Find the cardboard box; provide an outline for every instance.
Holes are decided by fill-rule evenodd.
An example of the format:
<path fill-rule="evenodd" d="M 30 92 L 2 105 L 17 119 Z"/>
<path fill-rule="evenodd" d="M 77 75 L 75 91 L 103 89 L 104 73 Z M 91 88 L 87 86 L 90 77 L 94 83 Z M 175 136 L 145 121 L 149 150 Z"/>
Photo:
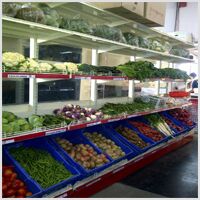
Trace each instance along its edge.
<path fill-rule="evenodd" d="M 159 25 L 163 26 L 165 22 L 166 3 L 154 2 L 156 3 L 151 3 L 147 2 L 149 3 L 144 3 L 144 16 L 148 21 L 149 19 L 149 23 L 148 23 L 145 25 L 152 26 L 161 26 Z"/>
<path fill-rule="evenodd" d="M 135 14 L 142 16 L 144 15 L 144 3 L 142 2 L 96 2 L 92 3 L 89 3 L 92 5 L 98 7 L 102 9 L 105 9 L 123 17 L 130 19 L 133 19 Z"/>

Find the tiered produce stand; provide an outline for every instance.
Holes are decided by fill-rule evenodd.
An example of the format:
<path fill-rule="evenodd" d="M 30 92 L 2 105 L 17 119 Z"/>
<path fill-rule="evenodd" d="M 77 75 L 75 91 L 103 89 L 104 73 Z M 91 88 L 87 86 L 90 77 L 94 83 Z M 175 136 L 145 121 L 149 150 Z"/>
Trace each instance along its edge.
<path fill-rule="evenodd" d="M 196 124 L 191 121 L 184 108 L 191 106 L 191 103 L 184 102 L 180 103 L 167 105 L 135 111 L 131 113 L 127 110 L 115 115 L 102 116 L 88 121 L 77 121 L 69 123 L 57 124 L 50 126 L 37 126 L 29 130 L 21 132 L 3 133 L 2 139 L 4 152 L 3 157 L 6 161 L 7 165 L 14 165 L 21 179 L 28 179 L 26 183 L 30 189 L 30 184 L 34 188 L 28 196 L 39 197 L 88 197 L 106 187 L 118 181 L 132 173 L 166 154 L 184 145 L 193 140 L 193 130 Z M 92 65 L 98 66 L 98 55 L 106 52 L 123 55 L 133 56 L 135 61 L 140 57 L 153 60 L 164 61 L 171 63 L 190 63 L 194 60 L 187 58 L 136 46 L 70 30 L 55 27 L 6 16 L 3 16 L 2 27 L 3 36 L 24 39 L 30 39 L 30 58 L 37 58 L 37 50 L 38 44 L 47 44 L 48 42 L 82 48 L 87 48 L 92 49 Z M 25 78 L 29 79 L 29 105 L 3 106 L 3 111 L 9 111 L 13 112 L 17 115 L 24 111 L 25 115 L 29 117 L 31 114 L 38 115 L 39 106 L 46 106 L 40 104 L 37 97 L 38 79 L 49 80 L 65 79 L 86 80 L 91 82 L 90 90 L 91 90 L 90 100 L 91 110 L 95 108 L 99 112 L 97 96 L 97 80 L 116 81 L 129 81 L 128 103 L 134 102 L 135 96 L 134 88 L 135 86 L 134 79 L 123 74 L 118 76 L 111 74 L 106 75 L 98 74 L 87 74 L 63 72 L 58 73 L 54 72 L 46 72 L 10 71 L 4 68 L 2 75 L 5 79 Z M 16 161 L 10 151 L 11 147 L 18 147 L 21 145 L 46 148 L 56 160 L 62 161 L 68 168 L 72 176 L 68 179 L 62 181 L 50 187 L 42 188 L 32 176 L 26 172 L 20 164 L 19 160 Z M 50 7 L 55 8 L 60 12 L 64 12 L 72 15 L 80 11 L 80 14 L 87 19 L 95 20 L 96 23 L 124 28 L 133 29 L 144 37 L 148 35 L 157 38 L 161 41 L 173 42 L 175 46 L 182 48 L 192 48 L 193 45 L 161 32 L 145 27 L 145 26 L 103 10 L 94 7 L 86 3 L 80 3 L 49 3 Z M 105 162 L 103 166 L 95 165 L 93 160 L 94 168 L 84 167 L 76 160 L 74 161 L 56 142 L 57 137 L 61 137 L 63 142 L 66 138 L 72 143 L 67 145 L 77 149 L 71 144 L 84 143 L 80 148 L 88 148 L 88 144 L 94 148 Z M 124 152 L 123 156 L 114 159 L 108 153 L 104 155 L 105 152 L 97 145 L 92 143 L 83 133 L 88 132 L 100 132 L 115 142 Z M 139 148 L 134 142 L 132 145 L 128 139 L 120 135 L 116 128 L 118 124 L 123 126 L 136 135 L 141 136 L 145 142 L 145 148 Z M 155 132 L 160 132 L 162 137 L 159 141 L 151 136 L 143 130 L 139 130 L 130 123 L 133 120 L 138 120 L 144 123 Z M 151 116 L 153 115 L 161 117 L 162 115 L 168 118 L 168 125 L 162 121 L 169 129 L 161 132 L 156 123 L 154 124 L 147 120 L 146 116 Z M 163 78 L 146 79 L 145 81 L 186 82 L 186 80 L 181 79 Z M 27 125 L 26 118 L 18 118 L 12 115 L 17 120 L 21 120 L 21 125 Z M 169 111 L 181 112 L 182 116 L 177 116 Z M 6 123 L 13 120 L 5 118 Z M 174 130 L 177 128 L 183 127 L 183 130 Z M 82 109 L 86 112 L 84 108 L 78 106 L 78 109 Z M 5 116 L 9 117 L 9 113 L 5 112 Z M 169 124 L 173 123 L 174 127 Z M 18 159 L 21 159 L 18 154 Z M 9 197 L 13 195 L 6 195 Z"/>

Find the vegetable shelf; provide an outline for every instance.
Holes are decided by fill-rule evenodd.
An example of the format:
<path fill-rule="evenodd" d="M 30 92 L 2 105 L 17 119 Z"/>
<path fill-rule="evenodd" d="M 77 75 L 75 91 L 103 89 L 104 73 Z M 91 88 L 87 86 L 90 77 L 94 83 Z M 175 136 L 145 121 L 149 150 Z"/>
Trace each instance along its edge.
<path fill-rule="evenodd" d="M 12 18 L 13 17 L 2 16 L 3 24 L 3 35 L 10 37 L 29 39 L 30 37 L 37 38 L 39 43 L 45 43 L 49 40 L 64 45 L 64 44 L 73 46 L 74 47 L 89 48 L 93 48 L 98 49 L 98 53 L 105 52 L 109 52 L 122 55 L 132 56 L 137 55 L 140 57 L 147 57 L 150 59 L 160 60 L 178 63 L 194 62 L 195 60 L 182 57 L 156 51 L 139 47 L 126 44 L 98 37 L 86 34 L 54 27 L 24 20 Z"/>
<path fill-rule="evenodd" d="M 96 76 L 90 75 L 84 75 L 72 74 L 68 74 L 44 73 L 37 73 L 19 72 L 2 72 L 2 77 L 5 78 L 34 78 L 53 79 L 68 79 L 87 80 L 113 80 L 117 81 L 130 80 L 132 80 L 125 76 L 102 76 L 94 75 Z M 145 81 L 158 81 L 158 80 L 166 82 L 185 82 L 185 80 L 179 79 L 161 78 L 163 79 L 149 79 Z"/>
<path fill-rule="evenodd" d="M 45 136 L 53 135 L 54 134 L 66 132 L 66 131 L 71 130 L 83 129 L 84 128 L 93 126 L 101 124 L 106 124 L 111 122 L 118 121 L 125 119 L 133 118 L 134 117 L 146 115 L 152 113 L 156 113 L 160 112 L 174 109 L 184 107 L 191 106 L 191 103 L 185 103 L 187 104 L 183 104 L 176 106 L 164 108 L 162 108 L 146 111 L 134 113 L 135 114 L 126 115 L 114 118 L 104 119 L 97 121 L 93 121 L 86 123 L 76 124 L 63 127 L 51 128 L 46 128 L 45 130 L 31 131 L 25 133 L 13 135 L 12 137 L 8 137 L 1 139 L 3 140 L 2 143 L 5 144 L 17 142 L 27 140 Z"/>

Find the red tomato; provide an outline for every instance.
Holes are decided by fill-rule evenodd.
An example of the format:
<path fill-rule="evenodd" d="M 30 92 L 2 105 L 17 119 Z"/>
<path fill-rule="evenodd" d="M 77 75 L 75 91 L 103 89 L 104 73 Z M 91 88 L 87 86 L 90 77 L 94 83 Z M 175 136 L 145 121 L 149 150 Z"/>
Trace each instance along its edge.
<path fill-rule="evenodd" d="M 13 189 L 16 189 L 20 188 L 21 181 L 18 179 L 17 179 L 13 181 L 12 186 Z"/>
<path fill-rule="evenodd" d="M 10 178 L 13 173 L 14 172 L 10 169 L 5 169 L 4 173 L 3 171 L 3 176 L 6 178 Z"/>
<path fill-rule="evenodd" d="M 14 197 L 19 198 L 25 198 L 25 196 L 23 195 L 17 195 Z"/>
<path fill-rule="evenodd" d="M 24 185 L 24 182 L 20 181 L 20 184 L 19 182 L 20 187 L 24 187 L 25 183 Z"/>
<path fill-rule="evenodd" d="M 15 190 L 13 189 L 8 189 L 5 193 L 6 198 L 7 197 L 15 195 Z"/>
<path fill-rule="evenodd" d="M 25 196 L 27 192 L 26 189 L 22 188 L 20 188 L 19 190 L 18 188 L 17 195 L 20 195 Z"/>
<path fill-rule="evenodd" d="M 12 182 L 11 181 L 7 181 L 6 184 L 8 188 L 12 186 Z"/>
<path fill-rule="evenodd" d="M 3 193 L 5 193 L 7 189 L 8 188 L 6 184 L 4 184 L 3 183 L 2 188 Z"/>
<path fill-rule="evenodd" d="M 17 177 L 17 173 L 13 173 L 10 178 L 11 181 L 14 181 Z"/>
<path fill-rule="evenodd" d="M 26 197 L 32 196 L 32 193 L 31 192 L 27 192 L 26 195 Z"/>

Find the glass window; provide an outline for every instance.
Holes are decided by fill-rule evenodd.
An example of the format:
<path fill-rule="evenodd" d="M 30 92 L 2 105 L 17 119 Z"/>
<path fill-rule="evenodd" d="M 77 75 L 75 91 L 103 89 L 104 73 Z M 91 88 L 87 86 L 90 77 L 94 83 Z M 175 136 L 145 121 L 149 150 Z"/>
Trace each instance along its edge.
<path fill-rule="evenodd" d="M 68 62 L 81 63 L 81 59 L 82 49 L 69 47 L 60 45 L 39 45 L 38 59 L 40 60 L 53 61 L 64 62 Z M 25 50 L 25 56 L 29 57 L 29 47 L 26 47 Z"/>
<path fill-rule="evenodd" d="M 2 84 L 2 101 L 3 105 L 16 104 L 22 104 L 26 103 L 26 105 L 29 101 L 29 79 L 3 79 Z"/>
<path fill-rule="evenodd" d="M 61 80 L 47 81 L 44 79 L 39 79 L 38 86 L 38 102 L 49 102 L 58 101 L 75 100 L 79 100 L 80 92 L 80 80 Z"/>
<path fill-rule="evenodd" d="M 119 97 L 127 97 L 128 95 L 128 81 L 104 81 L 98 80 L 97 83 L 97 98 L 100 99 L 106 98 Z"/>

